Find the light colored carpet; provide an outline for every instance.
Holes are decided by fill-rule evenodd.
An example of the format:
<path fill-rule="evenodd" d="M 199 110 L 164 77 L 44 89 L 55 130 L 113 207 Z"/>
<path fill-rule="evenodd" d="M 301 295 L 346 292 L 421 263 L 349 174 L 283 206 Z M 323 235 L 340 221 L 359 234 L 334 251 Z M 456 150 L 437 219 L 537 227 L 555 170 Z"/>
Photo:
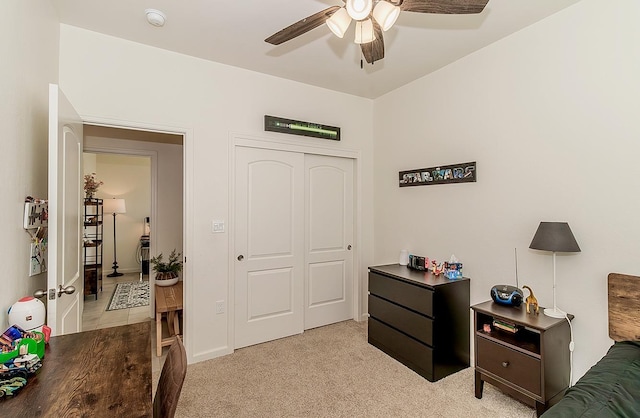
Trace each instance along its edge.
<path fill-rule="evenodd" d="M 485 382 L 483 399 L 479 400 L 474 397 L 473 367 L 469 368 L 434 383 L 429 382 L 403 365 L 367 343 L 366 322 L 348 321 L 307 331 L 302 334 L 238 350 L 233 354 L 189 366 L 175 417 L 438 417 L 529 418 L 535 416 L 533 409 L 504 394 Z"/>

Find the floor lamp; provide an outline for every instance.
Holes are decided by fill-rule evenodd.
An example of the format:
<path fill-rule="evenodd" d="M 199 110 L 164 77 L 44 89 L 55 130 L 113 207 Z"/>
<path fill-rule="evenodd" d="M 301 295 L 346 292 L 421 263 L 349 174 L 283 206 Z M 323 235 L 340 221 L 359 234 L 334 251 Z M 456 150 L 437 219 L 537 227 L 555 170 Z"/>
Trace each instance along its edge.
<path fill-rule="evenodd" d="M 118 199 L 114 198 L 112 199 L 104 199 L 104 213 L 113 213 L 113 234 L 114 238 L 113 245 L 114 253 L 113 272 L 107 275 L 107 277 L 118 277 L 124 274 L 117 271 L 118 267 L 117 259 L 116 242 L 116 215 L 126 213 L 125 199 Z"/>
<path fill-rule="evenodd" d="M 548 308 L 543 310 L 545 315 L 556 318 L 565 318 L 566 313 L 557 308 L 556 299 L 556 252 L 579 252 L 581 251 L 567 222 L 540 222 L 529 248 L 538 250 L 549 251 L 553 252 L 553 309 Z"/>

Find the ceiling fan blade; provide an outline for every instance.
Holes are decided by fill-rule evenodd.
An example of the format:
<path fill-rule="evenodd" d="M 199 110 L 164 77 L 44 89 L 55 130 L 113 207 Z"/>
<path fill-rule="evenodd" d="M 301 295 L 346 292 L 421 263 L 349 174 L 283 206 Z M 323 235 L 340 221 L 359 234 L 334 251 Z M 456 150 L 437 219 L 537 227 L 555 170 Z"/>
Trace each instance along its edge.
<path fill-rule="evenodd" d="M 372 18 L 373 26 L 376 38 L 374 41 L 367 43 L 361 45 L 361 49 L 367 63 L 371 64 L 384 58 L 384 45 L 383 32 L 379 24 Z"/>
<path fill-rule="evenodd" d="M 401 10 L 405 11 L 421 13 L 444 14 L 476 14 L 482 12 L 489 0 L 404 0 L 400 5 Z"/>
<path fill-rule="evenodd" d="M 279 45 L 285 42 L 295 38 L 325 23 L 328 18 L 340 8 L 340 6 L 332 6 L 305 18 L 281 30 L 267 38 L 265 42 L 275 45 Z"/>

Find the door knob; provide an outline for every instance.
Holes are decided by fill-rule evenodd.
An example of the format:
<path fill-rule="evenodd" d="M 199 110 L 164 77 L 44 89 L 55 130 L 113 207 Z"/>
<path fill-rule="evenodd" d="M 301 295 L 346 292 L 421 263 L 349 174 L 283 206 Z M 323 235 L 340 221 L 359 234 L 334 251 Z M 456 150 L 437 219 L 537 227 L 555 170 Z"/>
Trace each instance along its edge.
<path fill-rule="evenodd" d="M 509 366 L 509 362 L 505 361 L 503 363 L 502 361 L 502 365 L 505 369 L 506 368 Z"/>
<path fill-rule="evenodd" d="M 38 289 L 34 291 L 33 296 L 36 298 L 41 298 L 46 296 L 47 295 L 47 291 L 44 289 Z"/>
<path fill-rule="evenodd" d="M 349 245 L 347 246 L 347 250 L 351 250 L 353 248 L 351 247 L 353 246 Z"/>
<path fill-rule="evenodd" d="M 244 257 L 243 255 L 239 255 L 237 258 L 238 261 L 241 261 L 245 258 Z"/>
<path fill-rule="evenodd" d="M 61 297 L 63 293 L 68 294 L 73 294 L 75 291 L 76 290 L 74 286 L 68 286 L 65 288 L 62 287 L 62 285 L 59 285 L 58 292 L 58 297 Z"/>

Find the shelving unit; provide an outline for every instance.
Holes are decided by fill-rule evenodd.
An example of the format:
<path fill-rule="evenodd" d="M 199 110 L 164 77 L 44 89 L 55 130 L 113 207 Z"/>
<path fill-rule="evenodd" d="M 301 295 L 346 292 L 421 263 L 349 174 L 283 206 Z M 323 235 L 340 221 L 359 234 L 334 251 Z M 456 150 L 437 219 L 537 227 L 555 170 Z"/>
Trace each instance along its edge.
<path fill-rule="evenodd" d="M 84 295 L 95 295 L 96 301 L 98 297 L 98 292 L 102 290 L 103 236 L 103 200 L 94 198 L 84 198 L 83 229 L 83 248 L 84 280 Z"/>

